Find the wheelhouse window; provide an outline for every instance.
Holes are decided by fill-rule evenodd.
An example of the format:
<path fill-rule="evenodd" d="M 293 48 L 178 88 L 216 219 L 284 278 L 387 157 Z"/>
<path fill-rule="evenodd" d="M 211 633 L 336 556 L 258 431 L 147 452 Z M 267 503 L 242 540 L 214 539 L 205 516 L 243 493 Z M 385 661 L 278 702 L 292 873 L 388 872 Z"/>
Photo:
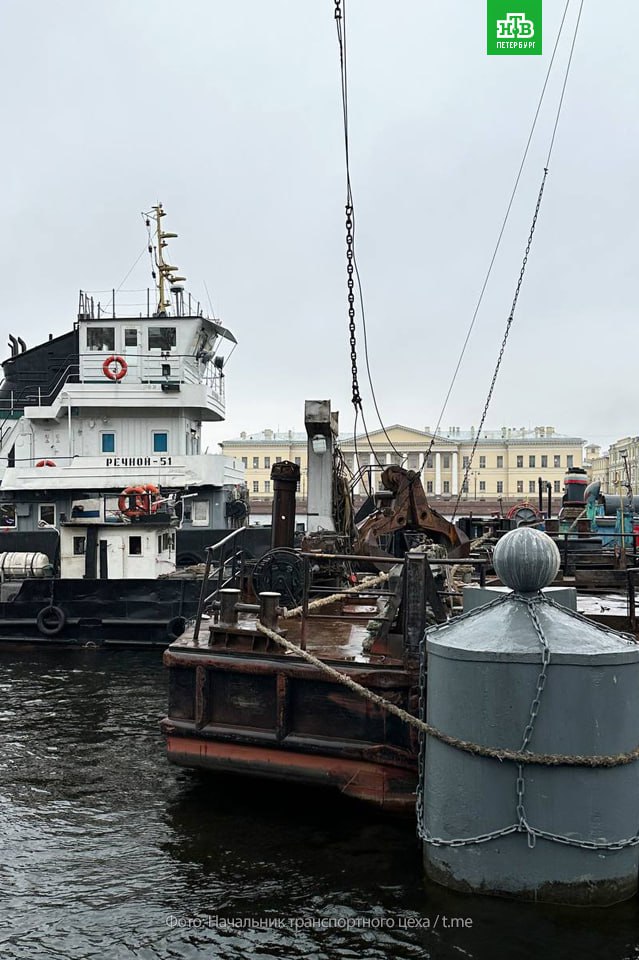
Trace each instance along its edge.
<path fill-rule="evenodd" d="M 73 552 L 74 556 L 80 556 L 85 554 L 86 550 L 86 538 L 83 536 L 73 536 Z"/>
<path fill-rule="evenodd" d="M 163 351 L 168 351 L 176 346 L 176 327 L 161 327 L 149 327 L 148 332 L 148 349 L 159 349 Z"/>
<path fill-rule="evenodd" d="M 124 343 L 125 347 L 136 347 L 138 343 L 138 333 L 137 329 L 130 328 L 124 330 Z"/>
<path fill-rule="evenodd" d="M 135 535 L 137 536 L 129 536 L 129 556 L 137 556 L 142 555 L 142 540 L 141 536 Z"/>
<path fill-rule="evenodd" d="M 17 527 L 16 505 L 12 503 L 8 503 L 0 505 L 0 526 L 5 527 Z"/>
<path fill-rule="evenodd" d="M 164 432 L 153 432 L 153 453 L 166 453 L 168 450 L 168 433 Z"/>
<path fill-rule="evenodd" d="M 55 526 L 56 518 L 56 509 L 55 504 L 39 504 L 39 522 L 49 524 L 47 525 Z"/>
<path fill-rule="evenodd" d="M 112 432 L 103 432 L 101 435 L 101 449 L 102 453 L 115 453 L 115 434 Z"/>
<path fill-rule="evenodd" d="M 90 351 L 113 351 L 115 348 L 115 327 L 110 327 L 87 326 L 87 349 Z"/>

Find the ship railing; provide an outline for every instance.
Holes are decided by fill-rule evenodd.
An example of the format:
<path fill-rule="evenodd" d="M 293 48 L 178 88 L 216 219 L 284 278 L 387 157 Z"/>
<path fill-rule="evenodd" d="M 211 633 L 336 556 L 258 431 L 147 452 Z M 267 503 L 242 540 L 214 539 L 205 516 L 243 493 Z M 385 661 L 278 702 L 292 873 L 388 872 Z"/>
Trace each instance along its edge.
<path fill-rule="evenodd" d="M 243 526 L 231 531 L 226 537 L 207 548 L 207 554 L 204 572 L 194 627 L 193 640 L 198 640 L 202 617 L 207 607 L 217 599 L 220 590 L 232 583 L 237 583 L 238 577 L 242 579 L 245 560 L 245 553 L 243 549 L 236 550 L 236 542 L 245 532 L 247 528 Z M 214 591 L 207 595 L 207 590 L 213 569 L 215 557 L 219 554 L 216 567 L 217 583 Z M 225 570 L 230 563 L 231 575 L 224 581 Z"/>
<path fill-rule="evenodd" d="M 33 389 L 33 392 L 25 395 L 22 391 L 11 390 L 9 397 L 0 400 L 0 416 L 8 417 L 15 413 L 23 413 L 25 406 L 50 406 L 62 389 L 72 376 L 79 377 L 79 363 L 68 363 L 51 390 L 43 392 L 42 385 L 37 383 L 38 379 L 42 379 L 42 384 L 49 384 L 45 374 L 37 375 L 30 375 L 29 387 Z"/>
<path fill-rule="evenodd" d="M 121 290 L 112 288 L 108 290 L 79 291 L 78 320 L 109 319 L 118 319 L 153 318 L 157 316 L 157 291 L 153 288 L 144 288 Z M 173 300 L 170 317 L 204 317 L 202 304 L 189 293 L 183 294 Z M 105 304 L 96 298 L 100 295 L 109 297 Z"/>

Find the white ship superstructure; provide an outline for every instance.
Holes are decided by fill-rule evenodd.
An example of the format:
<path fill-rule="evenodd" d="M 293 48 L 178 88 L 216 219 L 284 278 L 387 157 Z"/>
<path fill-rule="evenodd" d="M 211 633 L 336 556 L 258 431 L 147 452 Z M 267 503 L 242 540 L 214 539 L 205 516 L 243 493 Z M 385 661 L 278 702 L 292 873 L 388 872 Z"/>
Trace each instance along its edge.
<path fill-rule="evenodd" d="M 158 487 L 163 495 L 190 494 L 182 502 L 182 526 L 225 528 L 242 519 L 243 470 L 234 468 L 232 459 L 202 452 L 201 429 L 204 422 L 223 421 L 225 414 L 223 357 L 218 353 L 221 344 L 236 344 L 232 333 L 215 320 L 208 317 L 186 297 L 175 268 L 165 262 L 163 250 L 171 234 L 162 231 L 163 208 L 159 203 L 148 217 L 155 222 L 155 241 L 152 245 L 157 284 L 142 312 L 115 308 L 115 293 L 106 310 L 87 293 L 80 293 L 78 318 L 72 330 L 28 350 L 21 338 L 9 337 L 12 356 L 3 362 L 4 380 L 0 388 L 0 528 L 7 530 L 27 531 L 60 524 L 75 499 L 113 493 L 150 483 Z"/>

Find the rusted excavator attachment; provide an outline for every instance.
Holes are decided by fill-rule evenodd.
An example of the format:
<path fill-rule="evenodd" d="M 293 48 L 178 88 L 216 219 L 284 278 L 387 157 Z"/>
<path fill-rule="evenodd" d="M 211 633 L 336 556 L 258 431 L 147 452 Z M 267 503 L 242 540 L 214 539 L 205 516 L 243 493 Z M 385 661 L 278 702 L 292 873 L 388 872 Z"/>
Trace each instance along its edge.
<path fill-rule="evenodd" d="M 435 542 L 444 545 L 450 557 L 467 557 L 471 548 L 468 539 L 462 531 L 430 507 L 418 473 L 392 464 L 381 473 L 382 487 L 394 495 L 390 505 L 378 508 L 359 524 L 356 553 L 380 556 L 380 538 L 401 531 L 423 533 Z"/>

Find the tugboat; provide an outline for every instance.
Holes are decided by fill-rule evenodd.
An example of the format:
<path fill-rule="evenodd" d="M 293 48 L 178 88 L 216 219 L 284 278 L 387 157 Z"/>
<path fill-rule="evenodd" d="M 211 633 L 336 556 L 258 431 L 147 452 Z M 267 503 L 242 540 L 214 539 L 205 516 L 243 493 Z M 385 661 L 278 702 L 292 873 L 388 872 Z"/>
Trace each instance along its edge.
<path fill-rule="evenodd" d="M 178 235 L 163 230 L 164 209 L 158 203 L 146 217 L 147 227 L 155 226 L 155 236 L 149 240 L 156 290 L 147 292 L 144 308 L 116 310 L 116 290 L 105 308 L 88 293 L 80 291 L 78 317 L 71 330 L 29 349 L 22 338 L 9 335 L 10 357 L 2 363 L 4 379 L 0 387 L 0 533 L 6 540 L 4 551 L 45 551 L 56 548 L 58 538 L 45 535 L 59 529 L 62 516 L 70 517 L 72 502 L 108 495 L 117 496 L 151 483 L 177 500 L 180 523 L 176 546 L 178 563 L 195 563 L 204 558 L 204 548 L 245 523 L 247 511 L 243 471 L 232 459 L 201 452 L 201 423 L 221 421 L 225 418 L 224 357 L 218 352 L 221 344 L 235 345 L 234 335 L 184 294 L 183 277 L 164 259 L 168 239 Z"/>
<path fill-rule="evenodd" d="M 29 349 L 21 337 L 9 336 L 11 355 L 4 363 L 0 394 L 0 640 L 21 642 L 166 644 L 177 637 L 197 608 L 199 585 L 192 577 L 176 578 L 176 565 L 203 561 L 207 548 L 238 530 L 249 558 L 269 532 L 244 529 L 248 505 L 242 468 L 231 459 L 201 451 L 201 423 L 222 421 L 225 415 L 224 362 L 218 347 L 237 343 L 232 333 L 184 294 L 183 278 L 165 259 L 167 240 L 178 235 L 163 230 L 164 210 L 159 202 L 146 217 L 156 287 L 147 293 L 144 309 L 116 308 L 116 290 L 106 307 L 82 290 L 74 328 Z"/>

